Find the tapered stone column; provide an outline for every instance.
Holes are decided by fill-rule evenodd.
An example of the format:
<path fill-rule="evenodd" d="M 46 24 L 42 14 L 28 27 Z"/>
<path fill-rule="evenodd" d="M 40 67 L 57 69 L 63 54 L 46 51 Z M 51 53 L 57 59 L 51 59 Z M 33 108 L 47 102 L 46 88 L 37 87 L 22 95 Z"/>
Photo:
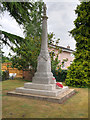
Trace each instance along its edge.
<path fill-rule="evenodd" d="M 32 80 L 33 83 L 46 84 L 51 84 L 56 82 L 57 81 L 52 79 L 53 77 L 53 75 L 51 71 L 51 61 L 50 56 L 48 50 L 48 45 L 47 30 L 47 21 L 48 17 L 46 15 L 46 6 L 44 3 L 44 6 L 43 11 L 44 9 L 43 14 L 44 14 L 42 18 L 43 18 L 42 29 L 42 36 L 41 49 L 40 54 L 38 58 L 38 62 L 37 71 L 35 74 L 35 75 Z"/>

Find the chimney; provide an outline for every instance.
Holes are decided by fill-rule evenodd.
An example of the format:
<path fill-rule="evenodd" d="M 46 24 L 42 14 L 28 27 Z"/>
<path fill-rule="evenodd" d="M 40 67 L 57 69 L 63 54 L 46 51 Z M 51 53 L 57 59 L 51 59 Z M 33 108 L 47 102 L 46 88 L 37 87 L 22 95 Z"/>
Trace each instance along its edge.
<path fill-rule="evenodd" d="M 67 48 L 70 49 L 70 46 L 68 44 Z"/>

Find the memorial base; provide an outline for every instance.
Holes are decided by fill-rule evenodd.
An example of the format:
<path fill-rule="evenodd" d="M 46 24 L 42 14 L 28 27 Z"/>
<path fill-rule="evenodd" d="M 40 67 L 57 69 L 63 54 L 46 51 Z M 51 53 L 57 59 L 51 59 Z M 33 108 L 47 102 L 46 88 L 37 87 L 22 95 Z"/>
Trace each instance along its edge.
<path fill-rule="evenodd" d="M 75 94 L 75 90 L 73 89 L 69 89 L 68 86 L 64 86 L 63 88 L 58 88 L 57 89 L 56 84 L 40 84 L 30 83 L 26 83 L 25 82 L 24 87 L 15 88 L 17 89 L 14 91 L 9 92 L 6 94 L 14 96 L 19 96 L 31 98 L 36 99 L 44 100 L 58 103 L 62 103 L 68 98 L 74 94 Z"/>

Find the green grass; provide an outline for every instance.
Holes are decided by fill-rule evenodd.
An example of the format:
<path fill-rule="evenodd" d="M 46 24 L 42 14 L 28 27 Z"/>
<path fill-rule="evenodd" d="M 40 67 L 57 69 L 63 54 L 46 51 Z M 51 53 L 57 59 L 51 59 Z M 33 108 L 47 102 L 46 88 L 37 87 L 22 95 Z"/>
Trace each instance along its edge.
<path fill-rule="evenodd" d="M 8 96 L 7 93 L 9 91 L 15 90 L 15 88 L 22 86 L 24 86 L 24 83 L 27 81 L 21 80 L 6 80 L 8 81 L 3 81 L 2 84 L 3 91 L 2 92 L 2 114 L 3 118 L 88 118 L 88 88 L 73 88 L 78 92 L 75 95 L 68 99 L 65 103 L 61 104 L 55 103 L 44 101 L 36 100 L 28 98 L 20 97 Z"/>

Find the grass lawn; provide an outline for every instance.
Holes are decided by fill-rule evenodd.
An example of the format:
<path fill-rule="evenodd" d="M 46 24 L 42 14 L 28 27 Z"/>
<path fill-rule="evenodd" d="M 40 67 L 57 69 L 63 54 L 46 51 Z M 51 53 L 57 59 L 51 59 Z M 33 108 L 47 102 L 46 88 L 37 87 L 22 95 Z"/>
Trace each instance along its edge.
<path fill-rule="evenodd" d="M 23 86 L 26 81 L 22 80 L 6 80 L 8 81 L 3 81 L 2 84 L 3 91 L 2 92 L 2 117 L 5 118 L 88 118 L 88 88 L 73 88 L 78 92 L 75 95 L 70 98 L 64 103 L 62 104 L 54 103 L 46 101 L 34 100 L 29 98 L 17 97 L 11 96 L 7 96 L 7 92 L 10 91 L 11 91 L 18 87 Z"/>

